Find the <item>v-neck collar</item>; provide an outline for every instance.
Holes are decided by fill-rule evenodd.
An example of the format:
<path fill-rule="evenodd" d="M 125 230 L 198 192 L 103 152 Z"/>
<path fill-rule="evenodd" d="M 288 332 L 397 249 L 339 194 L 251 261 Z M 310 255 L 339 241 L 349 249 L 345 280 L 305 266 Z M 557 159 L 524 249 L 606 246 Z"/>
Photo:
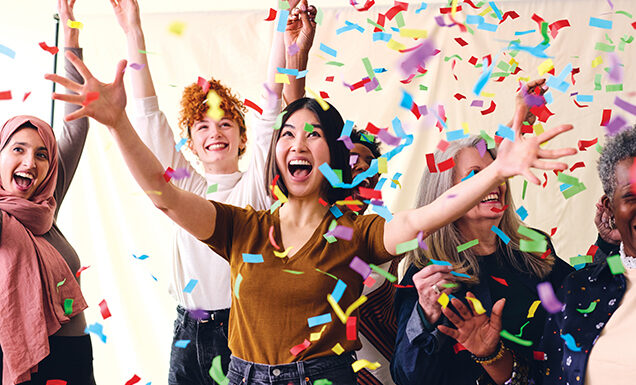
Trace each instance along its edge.
<path fill-rule="evenodd" d="M 331 211 L 328 209 L 320 222 L 310 237 L 291 257 L 285 256 L 284 258 L 280 258 L 284 263 L 288 263 L 292 259 L 309 248 L 309 244 L 313 242 L 315 238 L 320 237 L 322 238 L 321 229 L 323 228 L 325 223 L 332 215 Z M 276 244 L 280 246 L 283 251 L 286 248 L 282 241 L 282 235 L 280 223 L 280 207 L 278 207 L 272 215 L 272 217 L 274 228 L 274 237 Z"/>

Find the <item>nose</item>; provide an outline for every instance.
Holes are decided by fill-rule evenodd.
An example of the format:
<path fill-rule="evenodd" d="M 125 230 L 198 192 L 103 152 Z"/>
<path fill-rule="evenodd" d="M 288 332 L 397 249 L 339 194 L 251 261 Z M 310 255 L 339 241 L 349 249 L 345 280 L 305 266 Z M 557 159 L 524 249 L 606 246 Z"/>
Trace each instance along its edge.
<path fill-rule="evenodd" d="M 294 151 L 298 152 L 302 152 L 306 151 L 306 140 L 305 135 L 296 135 L 292 143 L 291 150 Z"/>
<path fill-rule="evenodd" d="M 21 162 L 22 166 L 27 168 L 30 169 L 35 168 L 36 162 L 36 154 L 34 153 L 26 153 L 23 157 Z"/>

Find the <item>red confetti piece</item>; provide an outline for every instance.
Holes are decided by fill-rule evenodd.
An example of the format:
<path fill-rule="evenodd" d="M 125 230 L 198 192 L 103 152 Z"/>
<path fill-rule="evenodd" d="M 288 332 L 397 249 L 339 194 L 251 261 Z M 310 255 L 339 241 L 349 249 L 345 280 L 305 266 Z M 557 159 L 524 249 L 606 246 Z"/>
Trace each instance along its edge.
<path fill-rule="evenodd" d="M 399 12 L 408 10 L 408 3 L 401 2 L 397 1 L 395 1 L 395 5 L 386 12 L 385 15 L 389 20 L 392 20 Z"/>
<path fill-rule="evenodd" d="M 496 213 L 504 212 L 509 206 L 510 205 L 506 205 L 501 208 L 492 207 L 491 210 L 492 211 Z"/>
<path fill-rule="evenodd" d="M 486 115 L 491 113 L 495 110 L 496 106 L 496 104 L 495 102 L 491 100 L 491 104 L 490 105 L 487 109 L 480 111 L 482 115 Z"/>
<path fill-rule="evenodd" d="M 457 354 L 463 350 L 467 350 L 462 344 L 458 343 L 455 343 L 457 344 L 453 345 L 453 349 L 456 355 Z"/>
<path fill-rule="evenodd" d="M 580 73 L 580 69 L 578 66 L 577 68 L 573 68 L 573 69 L 570 75 L 571 75 L 571 81 L 574 86 L 576 83 L 576 79 L 575 81 L 574 75 Z M 538 90 L 538 87 L 537 88 Z"/>
<path fill-rule="evenodd" d="M 546 360 L 546 356 L 544 352 L 537 351 L 533 351 L 533 359 L 539 361 L 544 361 Z"/>
<path fill-rule="evenodd" d="M 546 249 L 546 251 L 541 255 L 541 259 L 543 259 L 548 258 L 546 257 L 552 253 L 551 249 Z"/>
<path fill-rule="evenodd" d="M 531 134 L 534 132 L 533 127 L 532 125 L 528 124 L 522 124 L 521 131 L 522 134 Z"/>
<path fill-rule="evenodd" d="M 377 135 L 381 129 L 377 127 L 370 122 L 369 122 L 366 127 L 365 130 L 370 133 L 374 135 Z"/>
<path fill-rule="evenodd" d="M 546 21 L 541 17 L 536 14 L 533 14 L 531 18 L 534 21 L 538 24 L 539 29 L 541 28 L 541 24 Z"/>
<path fill-rule="evenodd" d="M 594 256 L 599 248 L 599 247 L 595 245 L 591 245 L 586 254 L 586 255 L 593 256 Z"/>
<path fill-rule="evenodd" d="M 582 161 L 574 163 L 570 169 L 570 172 L 574 171 L 575 169 L 585 167 L 585 163 Z"/>
<path fill-rule="evenodd" d="M 555 235 L 554 234 L 556 233 L 557 230 L 557 227 L 555 227 L 551 229 L 550 234 L 551 237 Z"/>
<path fill-rule="evenodd" d="M 125 383 L 125 385 L 131 385 L 135 384 L 141 380 L 142 379 L 135 374 L 132 378 Z"/>
<path fill-rule="evenodd" d="M 545 179 L 544 184 L 543 182 L 542 188 L 545 188 L 547 185 L 548 180 L 547 175 L 548 174 L 544 172 L 543 175 Z"/>
<path fill-rule="evenodd" d="M 459 45 L 463 47 L 467 45 L 469 44 L 465 41 L 465 40 L 460 37 L 454 39 Z"/>
<path fill-rule="evenodd" d="M 592 146 L 596 144 L 598 142 L 598 138 L 595 138 L 591 140 L 579 140 L 578 143 L 578 147 L 579 151 L 587 151 L 587 148 Z"/>
<path fill-rule="evenodd" d="M 6 91 L 4 91 L 0 92 L 0 100 L 10 100 L 12 99 L 12 95 L 10 90 Z"/>
<path fill-rule="evenodd" d="M 382 27 L 386 26 L 385 25 L 385 20 L 386 18 L 384 14 L 378 13 L 378 17 L 376 23 L 377 24 Z M 383 32 L 380 28 L 376 27 L 375 27 L 373 32 Z"/>
<path fill-rule="evenodd" d="M 408 75 L 410 76 L 406 79 L 402 80 L 399 81 L 404 84 L 409 84 L 412 80 L 416 74 L 412 73 L 414 74 Z"/>
<path fill-rule="evenodd" d="M 607 126 L 611 118 L 612 110 L 610 109 L 604 109 L 603 111 L 602 120 L 600 124 L 602 126 Z"/>
<path fill-rule="evenodd" d="M 548 119 L 550 116 L 555 115 L 547 108 L 546 104 L 541 106 L 535 106 L 531 107 L 530 111 L 536 116 L 539 121 L 545 123 Z"/>
<path fill-rule="evenodd" d="M 319 91 L 319 93 L 321 97 L 321 98 L 326 99 L 330 98 L 328 97 L 330 96 L 326 93 L 328 92 L 321 91 Z"/>
<path fill-rule="evenodd" d="M 496 277 L 491 275 L 491 279 L 492 278 L 497 282 L 505 286 L 509 286 L 505 279 Z"/>
<path fill-rule="evenodd" d="M 210 87 L 210 83 L 205 79 L 201 77 L 198 77 L 197 83 L 202 89 L 204 93 L 207 93 Z"/>
<path fill-rule="evenodd" d="M 107 305 L 106 300 L 102 300 L 99 304 L 101 314 L 104 320 L 112 316 Z"/>
<path fill-rule="evenodd" d="M 394 284 L 393 286 L 397 288 L 414 288 L 414 285 L 404 285 Z"/>
<path fill-rule="evenodd" d="M 59 48 L 57 47 L 52 46 L 54 47 L 49 46 L 44 42 L 40 42 L 39 45 L 42 49 L 48 52 L 53 55 L 57 54 L 59 50 Z"/>
<path fill-rule="evenodd" d="M 478 63 L 478 58 L 474 56 L 472 56 L 468 61 L 470 64 L 475 65 Z"/>
<path fill-rule="evenodd" d="M 502 18 L 499 23 L 500 24 L 507 20 L 509 18 L 513 19 L 513 20 L 519 17 L 519 15 L 517 12 L 513 11 L 507 11 L 509 12 L 505 12 L 502 16 Z"/>
<path fill-rule="evenodd" d="M 437 164 L 438 169 L 439 167 L 440 172 L 443 172 L 450 169 L 455 166 L 454 160 L 452 157 L 448 159 Z"/>
<path fill-rule="evenodd" d="M 244 105 L 253 109 L 259 113 L 260 114 L 264 113 L 263 112 L 263 109 L 257 105 L 257 104 L 246 98 L 244 101 Z"/>
<path fill-rule="evenodd" d="M 437 170 L 435 163 L 434 155 L 433 153 L 429 153 L 427 154 L 426 155 L 426 160 L 428 168 L 430 173 L 434 173 L 438 171 Z"/>
<path fill-rule="evenodd" d="M 347 340 L 356 340 L 357 338 L 357 328 L 356 326 L 357 322 L 357 317 L 350 317 L 347 319 L 346 326 L 346 334 Z"/>
<path fill-rule="evenodd" d="M 418 119 L 421 117 L 421 114 L 418 106 L 414 101 L 410 110 L 415 116 L 417 120 Z"/>
<path fill-rule="evenodd" d="M 30 96 L 31 92 L 29 91 L 30 92 L 26 92 L 23 97 L 23 101 L 22 99 L 23 102 L 27 100 L 26 99 Z"/>
<path fill-rule="evenodd" d="M 365 84 L 370 82 L 372 80 L 368 77 L 361 80 L 350 86 L 349 87 L 351 91 L 353 91 L 364 86 Z"/>
<path fill-rule="evenodd" d="M 277 174 L 272 181 L 270 188 L 271 189 L 271 193 L 274 197 L 276 195 L 274 190 L 278 180 L 281 177 L 279 176 L 281 175 Z M 276 196 L 276 200 L 278 199 Z"/>
<path fill-rule="evenodd" d="M 371 188 L 367 188 L 360 186 L 359 189 L 359 193 L 361 197 L 369 199 L 375 199 L 382 200 L 382 194 L 381 190 L 376 190 Z"/>
<path fill-rule="evenodd" d="M 574 104 L 578 107 L 581 108 L 589 107 L 589 105 L 582 105 L 577 102 L 576 99 L 573 99 Z"/>
<path fill-rule="evenodd" d="M 635 29 L 636 29 L 636 22 L 635 22 L 630 25 Z"/>
<path fill-rule="evenodd" d="M 173 174 L 174 174 L 174 170 L 170 167 L 168 167 L 164 173 L 163 176 L 164 179 L 167 183 L 170 182 L 171 179 Z"/>
<path fill-rule="evenodd" d="M 466 97 L 460 93 L 456 93 L 454 96 L 458 101 L 464 99 L 466 99 Z"/>
<path fill-rule="evenodd" d="M 274 236 L 274 227 L 275 226 L 271 225 L 269 231 L 269 239 L 270 243 L 276 250 L 280 250 L 280 246 L 276 243 Z M 321 199 L 323 198 L 319 198 L 319 202 Z"/>
<path fill-rule="evenodd" d="M 91 103 L 99 99 L 99 92 L 88 92 L 86 95 L 86 96 L 82 103 L 83 106 L 87 106 Z"/>
<path fill-rule="evenodd" d="M 48 380 L 46 383 L 46 385 L 66 385 L 67 383 L 67 381 L 56 379 L 52 379 L 54 380 Z"/>
<path fill-rule="evenodd" d="M 325 81 L 329 82 L 333 82 L 334 80 L 334 76 L 327 76 L 325 79 Z"/>
<path fill-rule="evenodd" d="M 452 11 L 452 7 L 444 7 L 439 9 L 441 15 L 442 14 L 450 14 Z M 456 11 L 458 12 L 462 10 L 462 9 L 461 5 L 460 5 L 456 7 Z"/>
<path fill-rule="evenodd" d="M 84 266 L 80 267 L 80 269 L 76 272 L 75 276 L 79 278 L 81 273 L 85 270 L 89 268 L 90 266 L 90 265 L 88 266 Z"/>
<path fill-rule="evenodd" d="M 549 25 L 549 28 L 552 38 L 555 39 L 560 29 L 567 27 L 570 27 L 570 23 L 567 19 L 564 19 L 556 21 Z"/>
<path fill-rule="evenodd" d="M 269 14 L 267 18 L 263 20 L 267 21 L 271 21 L 275 20 L 277 13 L 277 11 L 275 9 L 271 8 L 269 10 Z"/>
<path fill-rule="evenodd" d="M 438 149 L 441 151 L 446 151 L 446 150 L 450 144 L 450 143 L 442 139 L 437 145 L 437 149 Z"/>
<path fill-rule="evenodd" d="M 362 283 L 366 286 L 370 288 L 376 283 L 376 280 L 370 275 L 365 279 L 366 280 Z"/>
<path fill-rule="evenodd" d="M 311 345 L 311 342 L 306 339 L 305 338 L 304 342 L 295 346 L 290 349 L 290 353 L 294 356 L 296 356 L 301 352 Z"/>
<path fill-rule="evenodd" d="M 375 1 L 373 0 L 367 0 L 364 5 L 361 8 L 357 8 L 354 6 L 354 10 L 355 9 L 360 12 L 369 10 L 375 3 Z M 351 0 L 350 2 L 352 6 L 355 4 L 354 0 Z"/>
<path fill-rule="evenodd" d="M 324 206 L 326 207 L 329 206 L 329 203 L 324 200 L 325 199 L 319 198 L 319 203 Z"/>

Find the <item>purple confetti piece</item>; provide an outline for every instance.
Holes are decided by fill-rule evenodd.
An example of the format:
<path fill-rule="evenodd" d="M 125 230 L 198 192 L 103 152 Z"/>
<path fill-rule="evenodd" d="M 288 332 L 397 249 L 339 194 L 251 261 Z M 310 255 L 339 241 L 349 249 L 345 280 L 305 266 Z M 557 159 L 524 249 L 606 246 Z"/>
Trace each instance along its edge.
<path fill-rule="evenodd" d="M 387 130 L 380 130 L 377 136 L 385 143 L 389 145 L 396 146 L 400 143 L 401 139 L 397 137 L 392 136 Z"/>
<path fill-rule="evenodd" d="M 477 149 L 481 157 L 483 158 L 487 150 L 487 145 L 484 139 L 481 139 L 475 146 Z"/>
<path fill-rule="evenodd" d="M 191 317 L 199 321 L 205 319 L 209 319 L 210 314 L 206 311 L 202 309 L 195 309 L 193 310 L 189 310 L 187 311 L 190 317 Z"/>
<path fill-rule="evenodd" d="M 352 239 L 354 230 L 353 229 L 353 228 L 338 225 L 332 230 L 328 233 L 336 238 L 350 241 Z"/>
<path fill-rule="evenodd" d="M 422 249 L 427 250 L 428 250 L 427 244 L 424 242 L 423 235 L 423 231 L 420 231 L 417 235 L 418 246 Z"/>
<path fill-rule="evenodd" d="M 174 179 L 177 180 L 186 178 L 191 176 L 190 172 L 185 168 L 181 168 L 172 172 L 170 176 Z"/>
<path fill-rule="evenodd" d="M 364 86 L 367 93 L 371 91 L 376 89 L 379 84 L 377 77 L 374 77 L 371 81 L 367 82 Z"/>
<path fill-rule="evenodd" d="M 402 74 L 405 78 L 411 74 L 415 73 L 420 66 L 425 67 L 425 61 L 436 54 L 436 51 L 432 44 L 431 40 L 425 40 L 420 47 L 410 52 L 406 53 L 404 59 L 399 63 L 399 67 Z"/>
<path fill-rule="evenodd" d="M 482 108 L 483 106 L 483 100 L 473 100 L 470 105 L 471 107 L 475 107 Z"/>
<path fill-rule="evenodd" d="M 356 164 L 359 157 L 359 155 L 355 154 L 351 154 L 349 160 L 349 164 L 350 166 L 354 166 Z"/>
<path fill-rule="evenodd" d="M 570 94 L 570 96 L 574 96 L 578 95 L 578 92 L 574 92 Z"/>
<path fill-rule="evenodd" d="M 608 4 L 609 4 L 611 9 L 613 10 L 614 8 L 614 6 L 611 0 L 607 0 Z"/>
<path fill-rule="evenodd" d="M 620 116 L 616 116 L 606 127 L 607 135 L 612 136 L 613 136 L 619 133 L 626 125 L 627 121 L 623 118 Z"/>
<path fill-rule="evenodd" d="M 426 116 L 428 113 L 428 109 L 426 105 L 420 105 L 422 106 L 418 106 L 418 110 L 421 116 Z"/>
<path fill-rule="evenodd" d="M 537 292 L 542 305 L 549 313 L 553 314 L 561 311 L 564 305 L 559 301 L 555 294 L 552 286 L 550 282 L 542 282 L 537 285 Z"/>
<path fill-rule="evenodd" d="M 354 146 L 350 137 L 348 136 L 342 136 L 336 140 L 341 141 L 342 141 L 347 149 L 351 150 L 355 147 Z"/>
<path fill-rule="evenodd" d="M 609 77 L 612 81 L 616 83 L 620 83 L 622 81 L 623 75 L 623 69 L 621 65 L 620 61 L 618 57 L 615 53 L 611 53 L 610 56 L 610 66 Z"/>
<path fill-rule="evenodd" d="M 527 106 L 532 107 L 539 107 L 545 105 L 546 103 L 545 99 L 543 95 L 538 95 L 531 92 L 527 92 L 527 90 L 523 89 L 522 90 L 522 94 L 524 99 Z"/>
<path fill-rule="evenodd" d="M 132 63 L 128 66 L 135 70 L 140 70 L 144 68 L 145 66 L 145 64 L 136 63 Z"/>
<path fill-rule="evenodd" d="M 384 202 L 382 200 L 372 199 L 370 202 L 371 205 L 378 206 L 384 206 Z"/>
<path fill-rule="evenodd" d="M 435 17 L 435 20 L 440 27 L 442 27 L 446 26 L 444 19 L 445 18 L 441 15 L 439 15 Z"/>
<path fill-rule="evenodd" d="M 297 44 L 295 43 L 294 43 L 288 47 L 288 54 L 291 56 L 293 56 L 299 52 L 299 48 Z"/>
<path fill-rule="evenodd" d="M 370 275 L 371 271 L 371 269 L 367 263 L 355 255 L 349 266 L 351 269 L 355 271 L 362 276 L 363 279 L 365 279 Z"/>
<path fill-rule="evenodd" d="M 614 104 L 620 108 L 628 112 L 633 115 L 636 115 L 636 105 L 633 105 L 624 100 L 617 96 L 615 99 Z"/>

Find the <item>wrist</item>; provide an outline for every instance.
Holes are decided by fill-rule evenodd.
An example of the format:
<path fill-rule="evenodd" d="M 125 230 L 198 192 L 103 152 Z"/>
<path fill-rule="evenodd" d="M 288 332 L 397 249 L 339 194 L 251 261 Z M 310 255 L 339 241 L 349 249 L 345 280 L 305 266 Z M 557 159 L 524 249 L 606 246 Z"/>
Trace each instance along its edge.
<path fill-rule="evenodd" d="M 478 352 L 478 354 L 471 354 L 474 361 L 482 365 L 491 365 L 503 358 L 507 350 L 500 339 L 494 349 L 491 349 L 491 353 L 485 352 Z"/>
<path fill-rule="evenodd" d="M 71 31 L 70 33 L 68 32 L 64 34 L 64 45 L 65 47 L 74 48 L 79 48 L 79 33 L 76 31 Z"/>
<path fill-rule="evenodd" d="M 306 55 L 301 54 L 301 52 L 299 52 L 292 56 L 286 55 L 286 67 L 290 69 L 306 70 L 307 66 L 307 62 L 308 62 Z M 298 57 L 300 56 L 306 56 L 304 57 Z"/>

